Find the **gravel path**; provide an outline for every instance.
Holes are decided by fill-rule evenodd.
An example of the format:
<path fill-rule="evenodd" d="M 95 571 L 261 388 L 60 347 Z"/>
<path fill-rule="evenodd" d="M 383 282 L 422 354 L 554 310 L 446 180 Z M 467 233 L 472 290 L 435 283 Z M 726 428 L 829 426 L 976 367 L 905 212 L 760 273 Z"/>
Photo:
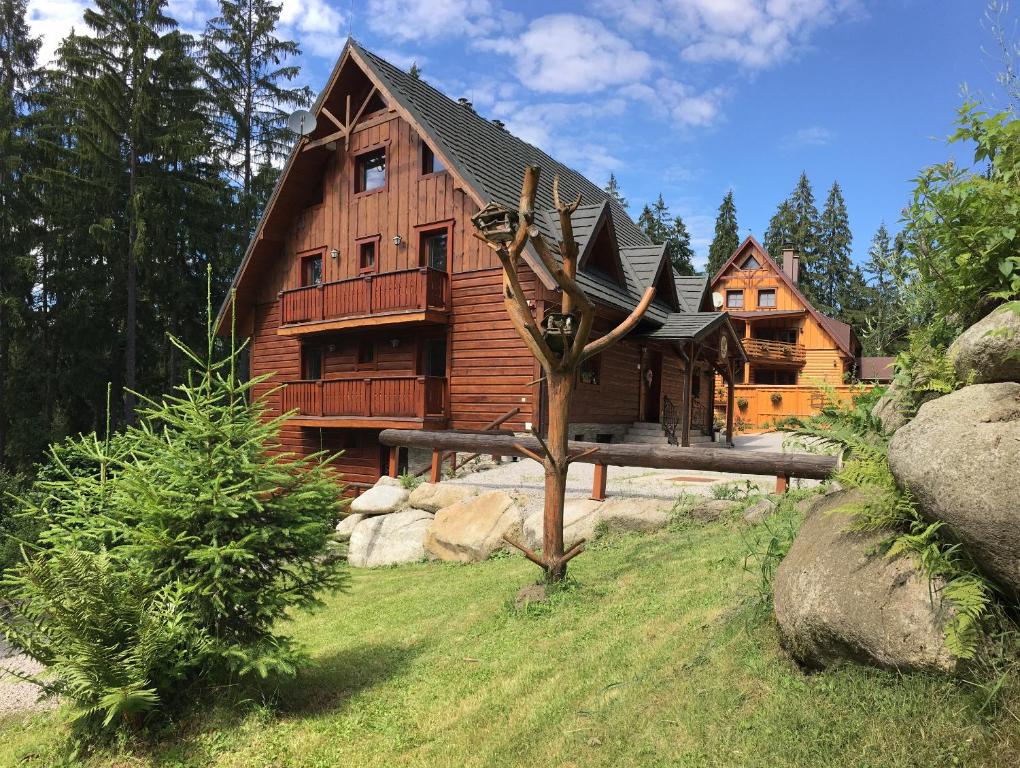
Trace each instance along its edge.
<path fill-rule="evenodd" d="M 622 496 L 640 498 L 656 498 L 672 504 L 682 492 L 710 496 L 712 486 L 722 482 L 749 481 L 767 492 L 775 492 L 775 477 L 688 470 L 656 469 L 612 466 L 608 468 L 607 496 Z M 492 465 L 489 461 L 480 462 L 478 470 L 463 474 L 446 482 L 469 485 L 487 490 L 503 490 L 526 498 L 525 507 L 528 513 L 542 509 L 544 475 L 541 465 L 530 459 L 511 461 L 505 459 L 501 465 Z M 587 499 L 591 492 L 595 465 L 576 462 L 569 467 L 566 499 Z M 768 433 L 760 435 L 736 436 L 736 450 L 755 451 L 794 452 L 793 448 L 783 447 L 785 433 Z M 799 482 L 803 488 L 817 485 L 817 481 L 804 480 L 793 480 L 794 488 Z"/>
<path fill-rule="evenodd" d="M 41 666 L 23 654 L 19 654 L 0 659 L 0 715 L 29 710 L 51 708 L 56 705 L 53 699 L 43 702 L 38 701 L 41 689 L 30 683 L 22 681 L 2 670 L 13 670 L 27 674 L 36 674 L 42 670 Z"/>

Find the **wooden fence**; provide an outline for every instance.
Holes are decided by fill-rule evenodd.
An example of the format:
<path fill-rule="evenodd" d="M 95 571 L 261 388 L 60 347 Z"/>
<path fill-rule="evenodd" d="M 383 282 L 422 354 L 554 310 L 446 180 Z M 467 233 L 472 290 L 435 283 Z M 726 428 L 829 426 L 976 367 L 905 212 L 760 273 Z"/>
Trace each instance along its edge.
<path fill-rule="evenodd" d="M 777 421 L 791 417 L 807 417 L 818 413 L 828 395 L 826 391 L 816 386 L 804 385 L 735 385 L 735 414 L 736 432 L 758 431 L 770 429 Z M 854 395 L 870 389 L 874 385 L 842 385 L 832 387 L 831 391 L 843 402 L 849 402 Z M 723 403 L 722 407 L 717 409 L 725 420 L 725 391 L 717 391 L 716 404 Z"/>

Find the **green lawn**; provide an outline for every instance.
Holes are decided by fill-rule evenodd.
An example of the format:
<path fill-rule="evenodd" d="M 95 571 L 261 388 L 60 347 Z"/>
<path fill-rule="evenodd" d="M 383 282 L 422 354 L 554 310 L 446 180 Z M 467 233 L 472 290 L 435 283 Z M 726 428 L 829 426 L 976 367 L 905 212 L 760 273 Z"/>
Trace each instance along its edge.
<path fill-rule="evenodd" d="M 210 714 L 190 720 L 143 751 L 94 754 L 88 765 L 265 767 L 300 766 L 802 766 L 994 766 L 1012 764 L 1020 744 L 1020 725 L 1007 707 L 979 712 L 985 694 L 967 683 L 849 668 L 807 677 L 788 661 L 778 647 L 773 624 L 753 609 L 754 581 L 743 569 L 747 528 L 732 521 L 645 536 L 613 537 L 571 562 L 576 588 L 560 595 L 547 610 L 516 612 L 507 605 L 519 587 L 534 579 L 538 570 L 519 556 L 472 566 L 422 565 L 355 573 L 351 593 L 331 598 L 325 611 L 295 620 L 293 631 L 312 653 L 313 664 L 274 698 L 221 705 Z M 60 763 L 65 733 L 59 713 L 0 721 L 0 765 L 49 767 Z"/>

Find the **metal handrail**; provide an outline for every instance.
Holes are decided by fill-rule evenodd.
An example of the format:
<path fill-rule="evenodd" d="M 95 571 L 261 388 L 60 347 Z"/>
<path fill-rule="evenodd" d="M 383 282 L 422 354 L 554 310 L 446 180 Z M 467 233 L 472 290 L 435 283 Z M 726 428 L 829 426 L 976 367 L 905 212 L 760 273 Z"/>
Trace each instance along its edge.
<path fill-rule="evenodd" d="M 679 441 L 677 435 L 677 428 L 680 422 L 680 413 L 673 402 L 668 396 L 664 396 L 663 412 L 661 424 L 664 433 L 667 438 L 668 445 L 679 445 Z"/>

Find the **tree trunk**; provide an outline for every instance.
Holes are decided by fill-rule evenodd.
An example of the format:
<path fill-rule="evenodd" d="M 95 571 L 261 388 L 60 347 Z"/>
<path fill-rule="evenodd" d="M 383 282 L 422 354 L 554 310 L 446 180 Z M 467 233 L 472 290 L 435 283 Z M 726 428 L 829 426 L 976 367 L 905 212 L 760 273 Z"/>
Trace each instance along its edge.
<path fill-rule="evenodd" d="M 548 433 L 546 439 L 549 454 L 544 461 L 545 481 L 542 559 L 545 563 L 546 577 L 547 582 L 559 582 L 566 576 L 567 564 L 561 561 L 564 553 L 563 540 L 563 514 L 568 467 L 567 456 L 569 409 L 574 380 L 573 371 L 567 373 L 559 372 L 547 374 L 549 407 L 548 412 Z"/>
<path fill-rule="evenodd" d="M 126 293 L 127 297 L 126 320 L 125 369 L 125 388 L 123 398 L 125 423 L 134 424 L 136 399 L 132 391 L 136 388 L 137 304 L 137 267 L 135 251 L 137 231 L 135 203 L 137 163 L 137 151 L 132 141 L 129 153 L 129 186 L 128 211 L 129 227 L 126 272 Z"/>

